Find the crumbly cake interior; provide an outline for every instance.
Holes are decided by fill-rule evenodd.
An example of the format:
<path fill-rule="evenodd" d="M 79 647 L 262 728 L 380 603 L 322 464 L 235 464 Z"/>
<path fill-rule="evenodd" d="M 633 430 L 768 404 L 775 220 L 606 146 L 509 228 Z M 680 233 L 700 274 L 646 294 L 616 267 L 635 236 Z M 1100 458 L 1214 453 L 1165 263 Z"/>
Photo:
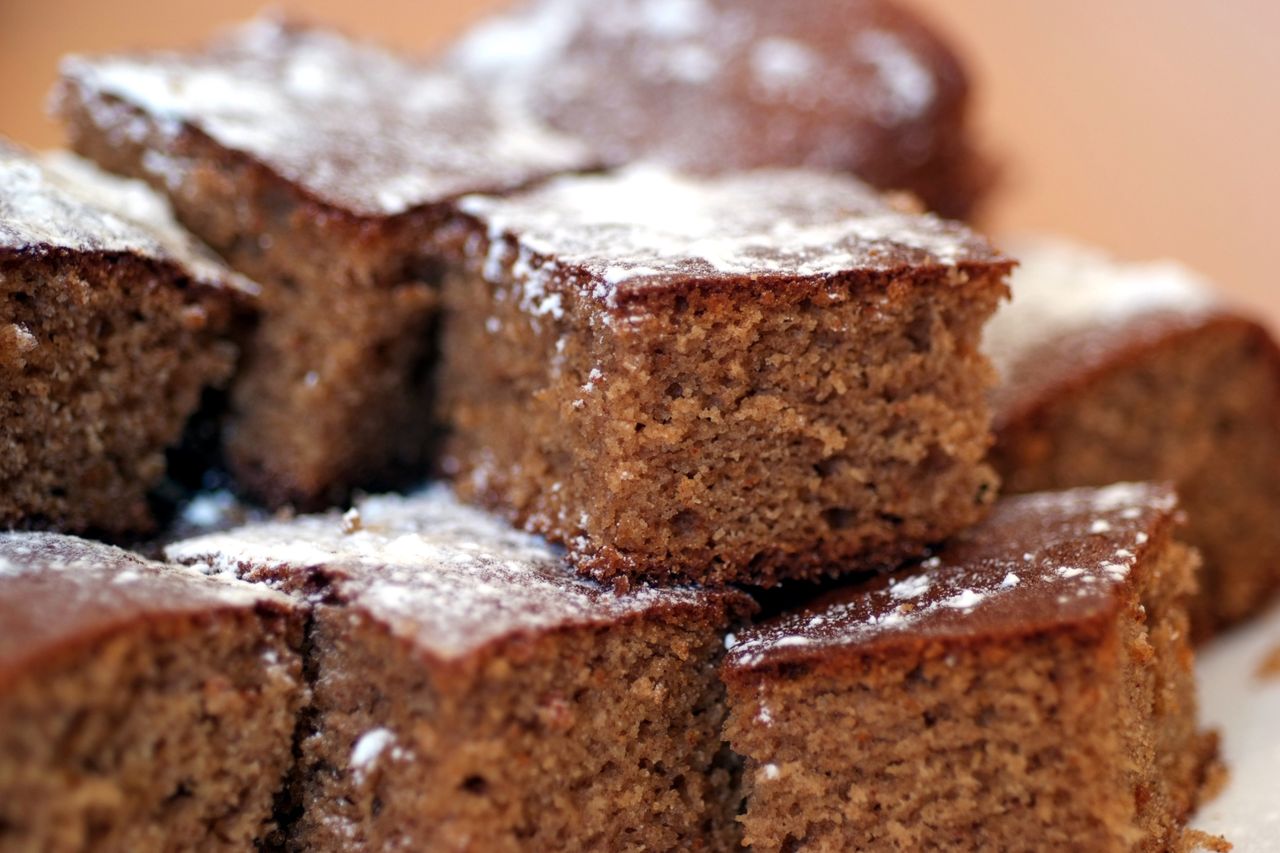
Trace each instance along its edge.
<path fill-rule="evenodd" d="M 0 834 L 0 848 L 19 851 L 134 850 L 248 850 L 271 830 L 270 804 L 290 760 L 290 743 L 299 703 L 300 667 L 282 623 L 262 621 L 251 612 L 156 619 L 115 634 L 89 649 L 64 653 L 47 668 L 31 672 L 0 691 Z"/>
<path fill-rule="evenodd" d="M 454 428 L 445 462 L 463 496 L 507 511 L 518 523 L 567 544 L 580 566 L 601 577 L 625 574 L 773 584 L 778 578 L 846 571 L 851 557 L 865 564 L 890 563 L 978 520 L 994 495 L 995 477 L 981 462 L 990 441 L 984 397 L 992 375 L 976 346 L 981 327 L 1004 290 L 997 275 L 952 271 L 926 276 L 877 279 L 867 287 L 884 298 L 836 286 L 823 291 L 781 286 L 744 296 L 695 288 L 652 297 L 640 311 L 615 319 L 564 293 L 561 311 L 529 315 L 510 280 L 491 285 L 475 267 L 447 278 L 445 288 L 452 319 L 445 329 L 442 393 Z"/>
<path fill-rule="evenodd" d="M 7 450 L 0 457 L 0 480 L 7 484 L 0 502 L 0 522 L 7 526 L 44 527 L 115 534 L 146 530 L 152 524 L 146 495 L 165 473 L 164 449 L 178 443 L 187 419 L 197 408 L 203 387 L 227 381 L 234 364 L 235 348 L 220 336 L 228 322 L 224 307 L 193 295 L 154 263 L 140 258 L 87 255 L 76 258 L 57 251 L 38 256 L 0 256 L 0 368 L 0 442 Z"/>
<path fill-rule="evenodd" d="M 311 718 L 312 734 L 303 741 L 305 811 L 292 836 L 293 849 L 675 850 L 684 849 L 729 850 L 736 846 L 734 771 L 721 746 L 722 690 L 714 670 L 722 645 L 720 633 L 708 624 L 634 624 L 515 639 L 490 656 L 433 675 L 409 645 L 354 610 L 320 608 L 313 643 L 320 674 Z"/>
<path fill-rule="evenodd" d="M 146 167 L 171 145 L 142 113 L 110 101 L 105 108 L 127 113 L 150 134 L 125 140 L 95 125 L 90 105 L 67 98 L 62 105 L 74 149 L 112 171 L 164 184 L 180 220 L 238 269 L 263 284 L 261 316 L 231 397 L 225 454 L 239 482 L 266 504 L 318 508 L 345 500 L 353 484 L 369 488 L 399 486 L 424 471 L 432 430 L 422 414 L 428 410 L 439 270 L 427 253 L 423 233 L 431 230 L 422 216 L 408 216 L 388 224 L 346 216 L 310 201 L 259 166 L 233 156 L 197 133 L 183 134 L 161 175 Z"/>
<path fill-rule="evenodd" d="M 1137 359 L 1072 387 L 1025 418 L 998 429 L 993 462 L 1011 493 L 1138 479 L 1161 479 L 1176 482 L 1188 517 L 1185 537 L 1203 553 L 1204 566 L 1199 576 L 1200 592 L 1191 602 L 1193 631 L 1201 639 L 1260 610 L 1280 587 L 1280 536 L 1273 521 L 1280 509 L 1280 376 L 1265 333 L 1253 325 L 1227 320 L 1184 334 L 1175 334 Z"/>
<path fill-rule="evenodd" d="M 1118 611 L 1118 621 L 1097 634 L 1085 629 L 1042 634 L 1018 642 L 930 643 L 884 655 L 848 655 L 838 677 L 794 663 L 755 687 L 740 686 L 733 697 L 727 731 L 734 748 L 748 757 L 746 775 L 749 807 L 742 818 L 746 842 L 758 851 L 945 848 L 949 849 L 1162 850 L 1176 842 L 1177 827 L 1193 806 L 1212 743 L 1195 735 L 1195 709 L 1184 605 L 1195 560 L 1185 547 L 1168 543 Z"/>

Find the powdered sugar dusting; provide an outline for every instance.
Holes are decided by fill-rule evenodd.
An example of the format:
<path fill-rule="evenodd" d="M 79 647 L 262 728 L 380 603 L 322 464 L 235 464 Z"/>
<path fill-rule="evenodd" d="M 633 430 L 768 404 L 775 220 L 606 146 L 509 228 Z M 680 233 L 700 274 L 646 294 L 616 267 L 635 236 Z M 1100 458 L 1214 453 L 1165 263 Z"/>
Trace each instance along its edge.
<path fill-rule="evenodd" d="M 810 608 L 740 632 L 728 655 L 729 666 L 749 669 L 771 661 L 813 654 L 833 646 L 858 647 L 916 635 L 944 638 L 991 632 L 1025 630 L 1027 620 L 1036 627 L 1088 616 L 1109 607 L 1144 553 L 1150 530 L 1177 509 L 1173 491 L 1161 486 L 1124 483 L 1109 487 L 1027 495 L 1003 499 L 987 522 L 956 539 L 934 557 L 905 572 L 837 593 Z"/>
<path fill-rule="evenodd" d="M 296 28 L 261 19 L 238 28 L 202 54 L 156 53 L 87 59 L 74 56 L 63 63 L 63 76 L 86 96 L 113 96 L 144 111 L 154 122 L 174 134 L 185 124 L 198 128 L 223 146 L 248 154 L 328 203 L 363 214 L 393 215 L 421 205 L 434 204 L 468 191 L 507 189 L 548 173 L 589 165 L 590 156 L 581 145 L 542 126 L 521 107 L 449 74 L 435 72 L 382 50 L 327 31 Z M 118 123 L 134 121 L 121 112 Z"/>
<path fill-rule="evenodd" d="M 539 538 L 517 530 L 497 518 L 459 503 L 447 488 L 437 485 L 409 497 L 381 496 L 359 502 L 360 527 L 348 533 L 339 513 L 302 517 L 289 521 L 260 524 L 177 543 L 166 549 L 170 560 L 205 566 L 209 571 L 244 573 L 279 571 L 302 574 L 315 568 L 330 574 L 337 595 L 389 625 L 395 633 L 416 640 L 441 658 L 454 659 L 510 634 L 566 626 L 600 624 L 659 608 L 710 605 L 709 594 L 690 588 L 656 589 L 645 585 L 621 597 L 574 572 L 564 564 L 562 553 Z"/>
<path fill-rule="evenodd" d="M 1014 247 L 1020 264 L 1011 281 L 1013 299 L 999 310 L 985 329 L 985 348 L 1004 375 L 1009 375 L 1021 359 L 1031 356 L 1043 342 L 1076 332 L 1097 329 L 1118 329 L 1147 315 L 1170 313 L 1193 316 L 1212 310 L 1216 303 L 1210 283 L 1173 261 L 1121 263 L 1100 251 L 1053 240 L 1031 240 Z"/>
<path fill-rule="evenodd" d="M 588 294 L 607 303 L 620 290 L 659 286 L 678 277 L 710 280 L 742 276 L 805 279 L 912 264 L 942 266 L 994 258 L 990 246 L 964 227 L 929 216 L 904 212 L 889 205 L 871 189 L 851 178 L 803 170 L 770 170 L 712 178 L 682 176 L 656 166 L 637 165 L 611 175 L 564 177 L 512 198 L 472 196 L 462 199 L 461 208 L 487 225 L 491 248 L 510 242 L 520 247 L 519 269 L 527 301 L 539 302 L 550 278 L 586 270 L 595 280 Z M 485 264 L 485 275 L 496 282 L 504 271 L 502 265 Z"/>
<path fill-rule="evenodd" d="M 141 182 L 115 177 L 64 151 L 37 156 L 0 141 L 0 248 L 23 249 L 65 249 L 78 252 L 128 253 L 175 265 L 182 274 L 213 287 L 228 286 L 251 292 L 257 287 L 228 269 L 178 225 L 166 201 Z"/>

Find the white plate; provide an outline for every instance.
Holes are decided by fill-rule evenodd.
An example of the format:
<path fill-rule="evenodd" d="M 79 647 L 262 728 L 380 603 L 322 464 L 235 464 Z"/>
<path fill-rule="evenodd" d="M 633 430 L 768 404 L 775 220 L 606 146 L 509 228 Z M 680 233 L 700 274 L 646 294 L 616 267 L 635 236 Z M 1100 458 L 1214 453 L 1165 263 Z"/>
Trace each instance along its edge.
<path fill-rule="evenodd" d="M 1222 836 L 1235 845 L 1234 853 L 1262 853 L 1280 850 L 1280 676 L 1259 678 L 1258 668 L 1280 645 L 1280 607 L 1273 608 L 1266 617 L 1209 644 L 1200 652 L 1197 668 L 1202 714 L 1205 724 L 1219 729 L 1222 737 L 1222 749 L 1229 773 L 1228 785 L 1219 796 L 1203 807 L 1192 826 Z"/>

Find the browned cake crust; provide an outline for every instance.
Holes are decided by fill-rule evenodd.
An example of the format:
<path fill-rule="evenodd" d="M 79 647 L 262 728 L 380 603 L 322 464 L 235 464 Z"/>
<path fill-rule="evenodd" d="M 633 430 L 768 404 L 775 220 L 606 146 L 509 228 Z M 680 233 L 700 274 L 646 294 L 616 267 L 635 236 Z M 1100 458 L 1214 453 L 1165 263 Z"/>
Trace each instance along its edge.
<path fill-rule="evenodd" d="M 963 67 L 949 45 L 914 14 L 894 3 L 877 0 L 706 0 L 637 4 L 628 0 L 532 0 L 511 13 L 484 21 L 449 52 L 445 63 L 485 83 L 505 88 L 554 126 L 591 141 L 615 164 L 649 159 L 705 174 L 764 167 L 809 167 L 850 172 L 880 188 L 911 191 L 944 216 L 968 215 L 990 185 L 992 170 L 976 152 L 969 117 L 969 86 Z"/>
<path fill-rule="evenodd" d="M 145 531 L 153 525 L 147 494 L 166 474 L 165 451 L 177 443 L 205 388 L 230 378 L 236 352 L 228 337 L 238 308 L 252 296 L 252 286 L 215 262 L 173 223 L 165 203 L 143 185 L 110 177 L 70 157 L 39 159 L 0 140 L 0 483 L 0 527 L 49 528 L 119 534 Z"/>
<path fill-rule="evenodd" d="M 1280 531 L 1273 522 L 1280 512 L 1280 351 L 1270 333 L 1256 322 L 1216 303 L 1206 285 L 1173 265 L 1121 265 L 1081 250 L 1043 245 L 1028 247 L 1024 269 L 1015 276 L 1015 298 L 989 328 L 988 345 L 1004 376 L 992 400 L 998 441 L 991 458 L 1012 492 L 1102 484 L 1118 479 L 1159 478 L 1175 482 L 1189 517 L 1186 538 L 1202 552 L 1205 563 L 1192 609 L 1193 630 L 1199 640 L 1264 609 L 1280 592 Z"/>
<path fill-rule="evenodd" d="M 316 605 L 309 645 L 315 690 L 297 772 L 297 815 L 288 837 L 293 849 L 650 850 L 730 850 L 736 847 L 737 766 L 722 744 L 723 690 L 716 673 L 725 631 L 746 616 L 752 603 L 740 593 L 639 587 L 624 596 L 574 574 L 547 543 L 459 503 L 441 486 L 415 496 L 366 499 L 355 511 L 247 527 L 170 545 L 169 557 L 233 572 L 281 587 Z"/>
<path fill-rule="evenodd" d="M 1123 484 L 1100 489 L 1018 496 L 1000 501 L 989 519 L 916 567 L 828 595 L 810 606 L 741 633 L 722 667 L 731 702 L 727 737 L 747 759 L 745 842 L 758 851 L 807 849 L 1092 850 L 1169 850 L 1175 846 L 1215 752 L 1215 739 L 1198 733 L 1186 604 L 1194 588 L 1195 553 L 1172 539 L 1175 500 L 1169 487 Z"/>
<path fill-rule="evenodd" d="M 236 581 L 210 579 L 189 569 L 160 566 L 114 548 L 54 534 L 0 534 L 0 849 L 19 851 L 142 850 L 247 850 L 273 830 L 273 801 L 290 763 L 294 722 L 306 694 L 297 648 L 302 638 L 301 613 L 285 597 Z"/>
<path fill-rule="evenodd" d="M 506 200 L 470 197 L 456 238 L 466 262 L 445 280 L 447 311 L 440 395 L 452 428 L 444 463 L 463 498 L 501 509 L 519 524 L 565 544 L 579 568 L 603 579 L 620 576 L 771 585 L 785 578 L 811 577 L 890 565 L 980 519 L 993 496 L 995 480 L 981 461 L 990 442 L 984 399 L 991 372 L 976 348 L 981 327 L 1003 294 L 1009 262 L 961 226 L 894 210 L 860 182 L 823 173 L 780 171 L 701 180 L 642 166 L 604 177 L 563 178 Z"/>
<path fill-rule="evenodd" d="M 170 195 L 180 219 L 237 267 L 264 283 L 263 316 L 233 392 L 226 444 L 234 474 L 265 503 L 318 508 L 342 501 L 352 488 L 402 485 L 424 471 L 433 431 L 427 423 L 439 263 L 432 248 L 433 231 L 452 199 L 464 192 L 502 191 L 588 162 L 581 148 L 502 110 L 457 80 L 433 74 L 384 52 L 331 33 L 262 21 L 247 24 L 199 53 L 163 53 L 67 60 L 57 102 L 75 148 L 111 170 L 144 178 Z"/>

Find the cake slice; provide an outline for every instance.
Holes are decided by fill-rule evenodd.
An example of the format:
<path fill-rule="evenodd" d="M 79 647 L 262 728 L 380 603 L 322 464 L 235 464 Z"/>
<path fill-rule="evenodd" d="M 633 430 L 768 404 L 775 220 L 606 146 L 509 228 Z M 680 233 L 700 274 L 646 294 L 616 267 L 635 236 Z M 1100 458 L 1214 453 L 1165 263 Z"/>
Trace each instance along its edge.
<path fill-rule="evenodd" d="M 1191 604 L 1193 629 L 1201 639 L 1266 607 L 1280 591 L 1280 531 L 1274 521 L 1280 514 L 1280 351 L 1265 327 L 1220 302 L 1205 281 L 1173 263 L 1123 264 L 1090 249 L 1045 241 L 1029 243 L 1021 253 L 1022 265 L 1014 278 L 1014 298 L 989 325 L 985 345 L 1003 376 L 993 398 L 997 442 L 992 458 L 1010 492 L 1104 484 L 1123 479 L 1161 479 L 1175 482 L 1189 518 L 1186 538 L 1204 554 L 1199 593 Z"/>
<path fill-rule="evenodd" d="M 641 587 L 623 596 L 576 575 L 547 543 L 459 503 L 439 485 L 415 496 L 367 499 L 350 512 L 256 525 L 170 545 L 169 558 L 274 584 L 315 605 L 309 645 L 316 687 L 307 736 L 301 741 L 299 813 L 290 842 L 293 849 L 434 850 L 732 849 L 736 842 L 736 769 L 722 745 L 723 693 L 716 672 L 726 632 L 751 605 L 742 593 Z"/>
<path fill-rule="evenodd" d="M 1011 262 L 963 226 L 895 207 L 855 179 L 811 171 L 761 171 L 716 178 L 689 178 L 647 165 L 609 175 L 563 177 L 511 197 L 465 197 L 457 251 L 466 258 L 447 277 L 441 397 L 452 430 L 443 463 L 463 498 L 500 509 L 521 525 L 565 544 L 578 567 L 596 576 L 761 584 L 889 565 L 979 520 L 993 497 L 995 480 L 983 461 L 990 441 L 986 396 L 992 371 L 978 349 L 980 330 L 1003 296 Z"/>
<path fill-rule="evenodd" d="M 448 52 L 444 64 L 488 85 L 505 88 L 551 125 L 589 140 L 618 164 L 650 159 L 704 174 L 767 167 L 807 167 L 850 172 L 883 189 L 912 191 L 941 214 L 959 217 L 969 213 L 991 183 L 992 171 L 975 149 L 966 72 L 951 46 L 922 19 L 897 3 L 880 0 L 658 0 L 636 4 L 633 0 L 531 0 L 504 14 L 485 19 Z"/>
<path fill-rule="evenodd" d="M 0 483 L 0 527 L 33 527 L 118 534 L 145 531 L 154 525 L 147 495 L 166 475 L 165 450 L 177 444 L 205 389 L 228 381 L 237 352 L 231 338 L 236 317 L 253 300 L 254 286 L 226 269 L 175 224 L 166 203 L 141 183 L 114 178 L 69 155 L 36 156 L 0 139 Z"/>
<path fill-rule="evenodd" d="M 400 484 L 422 474 L 433 432 L 427 419 L 440 261 L 433 238 L 457 196 L 469 192 L 501 192 L 590 162 L 582 147 L 525 119 L 522 113 L 461 81 L 328 31 L 258 19 L 233 31 L 200 52 L 157 52 L 65 60 L 57 104 L 76 149 L 113 171 L 146 179 L 169 195 L 183 223 L 264 287 L 263 314 L 232 396 L 227 442 L 228 461 L 241 483 L 266 503 L 321 508 L 342 500 L 350 489 Z"/>
<path fill-rule="evenodd" d="M 234 580 L 210 578 L 187 568 L 158 565 L 105 545 L 51 533 L 0 533 L 0 849 L 19 851 L 132 850 L 247 850 L 274 831 L 273 802 L 290 764 L 295 720 L 306 694 L 298 651 L 302 638 L 301 611 L 284 596 Z"/>
<path fill-rule="evenodd" d="M 723 665 L 731 705 L 727 731 L 732 747 L 747 758 L 745 841 L 754 851 L 887 849 L 1132 851 L 1174 849 L 1216 744 L 1198 731 L 1186 604 L 1194 586 L 1195 552 L 1174 540 L 1175 497 L 1167 486 L 1120 484 L 1109 487 L 1011 497 L 999 502 L 989 519 L 916 566 L 823 597 L 809 606 L 739 634 Z"/>

